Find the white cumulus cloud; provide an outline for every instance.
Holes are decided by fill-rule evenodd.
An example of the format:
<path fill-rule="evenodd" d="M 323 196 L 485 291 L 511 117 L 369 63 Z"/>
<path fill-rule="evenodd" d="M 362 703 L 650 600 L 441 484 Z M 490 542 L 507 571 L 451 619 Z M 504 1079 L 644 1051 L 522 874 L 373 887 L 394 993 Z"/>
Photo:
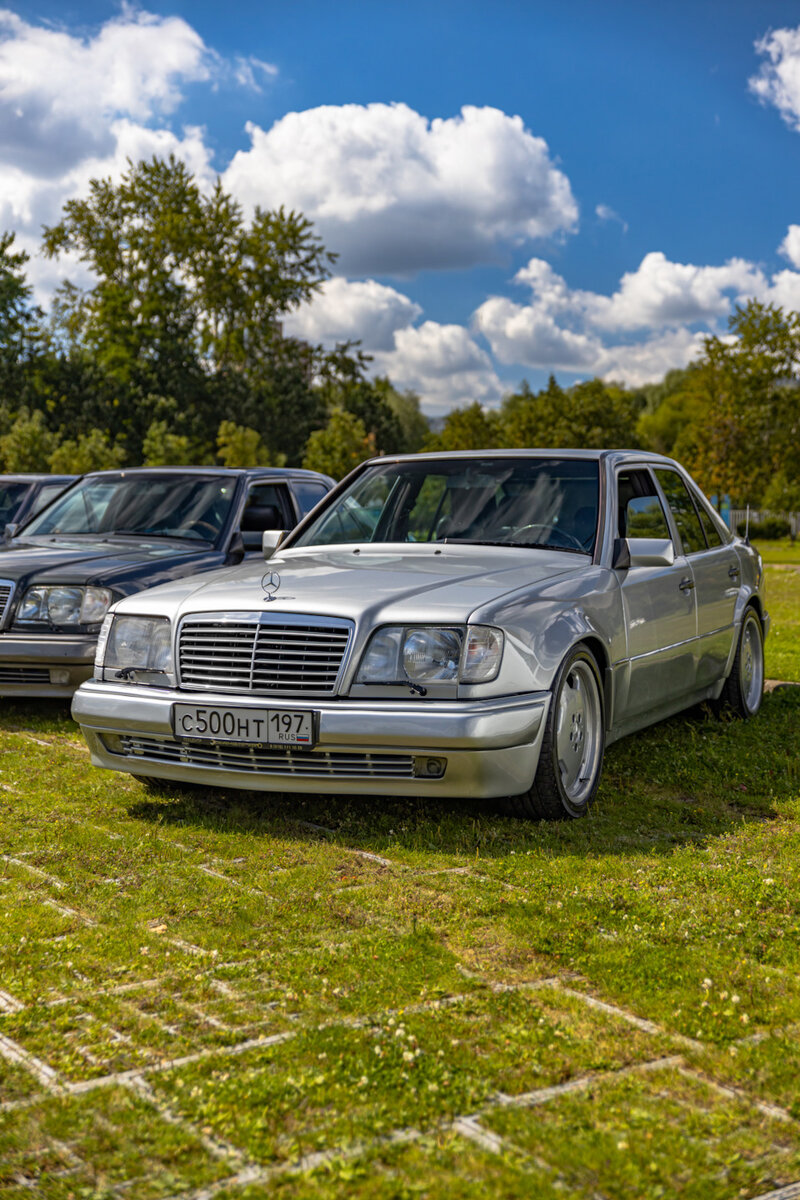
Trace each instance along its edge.
<path fill-rule="evenodd" d="M 121 14 L 107 21 L 92 35 L 74 35 L 64 28 L 28 22 L 8 9 L 0 8 L 0 229 L 15 229 L 18 245 L 36 254 L 42 225 L 57 222 L 66 199 L 87 193 L 90 178 L 119 177 L 131 161 L 173 154 L 187 164 L 204 187 L 215 178 L 203 129 L 188 127 L 177 133 L 167 120 L 183 99 L 185 85 L 198 82 L 231 83 L 257 90 L 277 69 L 255 58 L 240 58 L 229 63 L 205 45 L 197 31 L 182 18 L 159 16 L 123 5 Z M 44 303 L 67 269 L 74 280 L 81 276 L 74 263 L 48 263 L 36 257 L 28 269 L 39 301 Z"/>
<path fill-rule="evenodd" d="M 779 252 L 792 263 L 793 267 L 800 268 L 800 225 L 792 224 L 789 227 L 786 235 L 779 248 Z"/>
<path fill-rule="evenodd" d="M 800 309 L 800 272 L 785 269 L 768 277 L 758 265 L 735 258 L 720 266 L 674 263 L 659 251 L 644 256 L 637 269 L 622 276 L 618 288 L 610 295 L 574 288 L 545 261 L 534 257 L 516 275 L 513 282 L 530 289 L 531 299 L 526 305 L 504 296 L 491 296 L 473 313 L 473 328 L 485 337 L 497 359 L 504 364 L 597 375 L 637 385 L 662 376 L 670 368 L 684 366 L 701 352 L 703 332 L 721 332 L 734 306 L 752 298 L 793 310 Z M 800 240 L 800 227 L 792 226 L 781 250 L 791 258 Z M 612 342 L 611 335 L 634 335 L 630 341 Z"/>
<path fill-rule="evenodd" d="M 621 381 L 632 388 L 660 379 L 671 369 L 686 366 L 700 355 L 703 347 L 703 333 L 693 333 L 686 329 L 678 329 L 659 334 L 637 343 L 614 345 L 602 348 L 593 369 L 595 374 L 610 380 Z"/>
<path fill-rule="evenodd" d="M 782 28 L 771 31 L 755 43 L 755 50 L 765 58 L 758 73 L 749 79 L 749 88 L 762 102 L 774 105 L 787 123 L 796 130 L 800 131 L 800 28 Z"/>
<path fill-rule="evenodd" d="M 425 412 L 436 414 L 445 413 L 454 407 L 478 401 L 492 406 L 499 402 L 503 389 L 487 353 L 481 349 L 463 326 L 426 321 L 421 325 L 397 330 L 395 334 L 395 350 L 375 354 L 374 369 L 376 373 L 387 374 L 397 388 L 414 390 L 420 395 Z"/>
<path fill-rule="evenodd" d="M 29 24 L 8 10 L 0 10 L 0 160 L 37 177 L 55 178 L 87 156 L 106 156 L 114 150 L 112 122 L 119 115 L 144 123 L 156 114 L 172 112 L 181 98 L 180 84 L 210 78 L 212 58 L 196 31 L 179 17 L 164 18 L 125 9 L 122 15 L 107 22 L 93 38 L 80 38 L 58 29 Z"/>
<path fill-rule="evenodd" d="M 237 153 L 224 175 L 224 185 L 246 204 L 270 207 L 282 202 L 309 215 L 328 247 L 340 254 L 339 270 L 351 274 L 407 274 L 423 268 L 464 267 L 496 259 L 502 247 L 573 230 L 579 213 L 567 178 L 552 162 L 546 142 L 526 129 L 521 119 L 492 108 L 464 107 L 459 116 L 429 120 L 406 105 L 377 103 L 366 105 L 324 106 L 283 116 L 268 131 L 249 123 L 251 149 Z"/>
<path fill-rule="evenodd" d="M 598 327 L 623 330 L 683 325 L 697 321 L 713 321 L 727 314 L 730 309 L 730 293 L 737 297 L 751 295 L 761 284 L 763 276 L 752 264 L 740 259 L 733 259 L 720 267 L 671 262 L 662 252 L 655 251 L 645 255 L 637 270 L 623 275 L 619 288 L 610 298 L 583 292 L 588 317 Z"/>
<path fill-rule="evenodd" d="M 379 283 L 374 280 L 349 281 L 340 276 L 326 282 L 311 302 L 303 306 L 284 321 L 284 329 L 287 334 L 330 346 L 338 342 L 354 339 L 360 340 L 366 352 L 393 350 L 395 331 L 411 325 L 421 314 L 423 310 L 408 297 L 391 287 Z"/>

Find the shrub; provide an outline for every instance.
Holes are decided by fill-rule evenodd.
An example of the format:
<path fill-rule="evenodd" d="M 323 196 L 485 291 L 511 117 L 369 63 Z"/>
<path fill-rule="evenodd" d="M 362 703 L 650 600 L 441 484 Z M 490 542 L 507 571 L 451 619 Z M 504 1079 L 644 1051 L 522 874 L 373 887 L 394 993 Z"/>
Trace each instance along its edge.
<path fill-rule="evenodd" d="M 750 521 L 749 534 L 752 540 L 776 540 L 790 536 L 791 528 L 789 521 L 784 519 L 775 517 L 776 518 L 767 518 L 761 521 Z M 739 521 L 737 525 L 737 533 L 743 537 L 746 527 L 746 521 Z"/>

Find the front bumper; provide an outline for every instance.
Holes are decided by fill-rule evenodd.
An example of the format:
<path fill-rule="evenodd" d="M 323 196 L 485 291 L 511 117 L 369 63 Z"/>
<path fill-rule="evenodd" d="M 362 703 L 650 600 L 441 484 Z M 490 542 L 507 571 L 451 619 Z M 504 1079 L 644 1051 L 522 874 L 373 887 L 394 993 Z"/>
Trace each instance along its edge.
<path fill-rule="evenodd" d="M 97 639 L 97 634 L 75 634 L 23 633 L 9 631 L 0 634 L 0 696 L 70 698 L 79 685 L 91 677 Z"/>
<path fill-rule="evenodd" d="M 250 790 L 489 798 L 522 793 L 532 786 L 551 695 L 541 692 L 482 701 L 297 701 L 213 693 L 193 693 L 91 680 L 80 687 L 73 698 L 72 715 L 82 728 L 95 765 L 134 774 L 208 786 L 244 788 Z M 176 701 L 235 707 L 305 710 L 318 714 L 319 740 L 312 750 L 271 750 L 227 742 L 176 740 L 172 726 L 172 706 Z M 428 776 L 431 761 L 438 762 L 439 777 Z"/>

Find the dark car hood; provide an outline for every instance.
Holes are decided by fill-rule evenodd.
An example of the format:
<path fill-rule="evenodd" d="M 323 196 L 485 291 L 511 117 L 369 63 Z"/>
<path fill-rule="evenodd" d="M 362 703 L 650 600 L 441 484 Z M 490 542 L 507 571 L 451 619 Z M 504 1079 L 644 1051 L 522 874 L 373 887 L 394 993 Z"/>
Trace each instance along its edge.
<path fill-rule="evenodd" d="M 0 549 L 0 578 L 29 586 L 34 583 L 85 584 L 111 587 L 122 596 L 149 586 L 224 564 L 224 555 L 200 542 L 196 547 L 177 540 L 135 538 L 110 536 L 106 539 L 55 538 L 19 539 Z"/>

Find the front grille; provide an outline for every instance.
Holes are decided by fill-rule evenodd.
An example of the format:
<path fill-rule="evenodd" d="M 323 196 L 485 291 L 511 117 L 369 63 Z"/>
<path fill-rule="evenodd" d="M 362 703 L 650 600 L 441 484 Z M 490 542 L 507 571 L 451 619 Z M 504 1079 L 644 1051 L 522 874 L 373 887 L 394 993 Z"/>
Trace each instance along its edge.
<path fill-rule="evenodd" d="M 29 684 L 34 685 L 50 683 L 50 674 L 49 669 L 22 666 L 18 667 L 5 667 L 0 667 L 0 684 L 13 684 L 20 685 Z"/>
<path fill-rule="evenodd" d="M 4 624 L 6 614 L 9 607 L 14 588 L 14 581 L 0 580 L 0 629 Z"/>
<path fill-rule="evenodd" d="M 333 618 L 296 618 L 282 614 L 272 615 L 264 613 L 230 617 L 222 613 L 184 618 L 179 631 L 179 683 L 184 688 L 239 693 L 330 696 L 334 693 L 352 629 L 350 622 Z"/>
<path fill-rule="evenodd" d="M 414 756 L 386 754 L 325 752 L 289 749 L 267 749 L 251 746 L 187 743 L 139 735 L 121 735 L 117 738 L 105 735 L 105 746 L 113 753 L 139 760 L 262 774 L 288 775 L 315 778 L 414 778 Z"/>

